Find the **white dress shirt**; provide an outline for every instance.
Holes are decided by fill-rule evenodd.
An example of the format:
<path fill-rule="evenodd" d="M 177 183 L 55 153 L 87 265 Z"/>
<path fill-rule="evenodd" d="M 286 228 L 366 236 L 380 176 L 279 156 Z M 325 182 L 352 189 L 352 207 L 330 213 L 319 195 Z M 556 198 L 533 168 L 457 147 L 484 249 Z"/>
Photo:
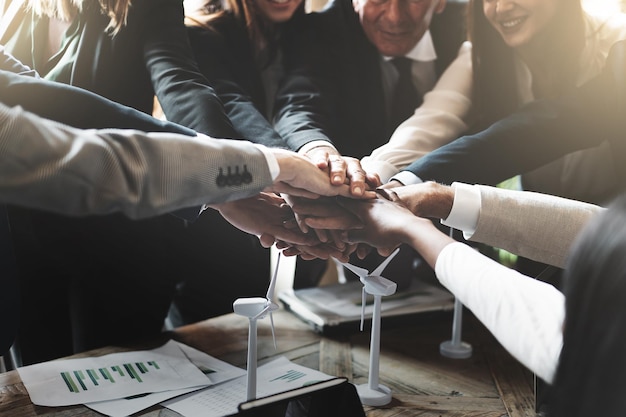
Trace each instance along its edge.
<path fill-rule="evenodd" d="M 565 315 L 565 299 L 562 293 L 551 285 L 523 275 L 494 261 L 462 243 L 458 242 L 444 247 L 436 262 L 435 271 L 440 282 L 449 290 L 484 324 L 508 352 L 539 377 L 550 384 L 553 380 L 562 347 L 562 331 Z"/>

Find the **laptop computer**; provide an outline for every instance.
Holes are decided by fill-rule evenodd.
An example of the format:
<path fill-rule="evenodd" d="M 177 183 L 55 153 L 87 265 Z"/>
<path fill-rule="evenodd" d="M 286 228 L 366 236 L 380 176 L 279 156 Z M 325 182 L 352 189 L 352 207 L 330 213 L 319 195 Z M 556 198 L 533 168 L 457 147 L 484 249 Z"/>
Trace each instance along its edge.
<path fill-rule="evenodd" d="M 317 287 L 298 289 L 287 289 L 279 292 L 278 298 L 283 304 L 286 310 L 290 311 L 312 327 L 315 331 L 326 334 L 342 331 L 348 326 L 357 330 L 361 317 L 361 307 L 362 285 L 360 281 L 348 281 L 350 282 Z M 414 319 L 416 314 L 420 314 L 435 312 L 450 311 L 454 310 L 454 298 L 452 294 L 440 286 L 414 278 L 406 288 L 382 299 L 381 308 L 381 320 L 386 323 Z M 365 319 L 371 322 L 373 297 L 368 295 L 365 311 Z"/>

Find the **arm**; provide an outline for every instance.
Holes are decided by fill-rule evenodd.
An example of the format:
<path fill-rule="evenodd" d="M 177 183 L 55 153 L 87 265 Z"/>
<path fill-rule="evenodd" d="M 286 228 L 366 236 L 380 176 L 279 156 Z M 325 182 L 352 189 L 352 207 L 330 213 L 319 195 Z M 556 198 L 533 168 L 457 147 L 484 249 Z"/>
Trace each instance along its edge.
<path fill-rule="evenodd" d="M 197 139 L 180 135 L 122 130 L 79 130 L 41 118 L 18 107 L 10 108 L 0 104 L 0 188 L 3 202 L 74 215 L 103 214 L 119 210 L 134 218 L 156 215 L 180 208 L 206 204 L 215 204 L 253 196 L 261 191 L 284 192 L 303 197 L 349 195 L 348 185 L 331 186 L 326 175 L 305 158 L 289 151 L 262 147 L 245 141 Z"/>
<path fill-rule="evenodd" d="M 261 80 L 255 63 L 251 58 L 252 52 L 249 38 L 245 30 L 235 30 L 227 24 L 237 25 L 234 20 L 223 21 L 222 27 L 218 24 L 211 28 L 189 27 L 188 31 L 191 47 L 201 72 L 207 79 L 222 101 L 227 114 L 239 134 L 243 137 L 266 146 L 286 148 L 287 146 L 265 115 L 259 109 L 253 99 L 253 80 L 258 80 L 256 87 L 261 88 Z M 264 100 L 263 91 L 257 91 L 257 100 Z"/>
<path fill-rule="evenodd" d="M 133 219 L 170 212 L 175 209 L 252 196 L 273 183 L 264 154 L 255 145 L 238 141 L 200 140 L 186 136 L 161 133 L 146 134 L 138 131 L 110 130 L 77 130 L 36 116 L 17 107 L 10 109 L 1 104 L 0 138 L 2 142 L 0 188 L 3 202 L 73 215 L 103 214 L 120 210 Z M 219 186 L 216 181 L 220 172 L 226 174 L 229 168 L 234 172 L 236 168 L 243 170 L 244 165 L 251 176 L 251 183 L 235 186 Z"/>
<path fill-rule="evenodd" d="M 39 116 L 78 128 L 130 128 L 145 131 L 158 131 L 179 133 L 194 136 L 195 132 L 182 126 L 158 120 L 137 110 L 119 104 L 83 89 L 34 77 L 29 77 L 5 71 L 0 71 L 0 101 L 8 106 L 21 106 L 26 110 Z"/>
<path fill-rule="evenodd" d="M 480 193 L 481 207 L 476 230 L 469 239 L 497 247 L 531 259 L 564 268 L 570 247 L 582 229 L 591 218 L 604 210 L 598 206 L 582 202 L 539 193 L 515 191 L 483 186 L 478 186 Z"/>
<path fill-rule="evenodd" d="M 372 151 L 371 155 L 363 158 L 362 163 L 365 169 L 369 172 L 379 173 L 384 184 L 396 173 L 418 159 L 455 139 L 467 129 L 467 122 L 471 105 L 472 70 L 471 65 L 471 44 L 467 42 L 462 46 L 456 59 L 442 75 L 432 91 L 425 94 L 423 103 L 410 118 L 398 126 L 387 143 Z"/>
<path fill-rule="evenodd" d="M 499 121 L 480 133 L 462 137 L 428 154 L 405 169 L 423 180 L 433 180 L 445 183 L 456 181 L 494 185 L 510 177 L 530 171 L 571 152 L 600 145 L 604 140 L 609 140 L 615 148 L 615 156 L 619 158 L 623 134 L 625 130 L 624 119 L 626 107 L 622 104 L 626 93 L 617 87 L 624 84 L 624 70 L 613 72 L 608 64 L 606 70 L 598 77 L 568 95 L 556 100 L 544 100 L 532 102 L 508 117 Z M 607 62 L 611 63 L 611 55 Z M 621 63 L 620 68 L 626 67 Z"/>
<path fill-rule="evenodd" d="M 511 354 L 544 380 L 551 382 L 557 365 L 562 343 L 562 328 L 564 317 L 564 296 L 550 285 L 522 275 L 493 261 L 467 246 L 453 240 L 435 228 L 431 221 L 416 217 L 402 205 L 383 199 L 362 202 L 341 200 L 343 204 L 360 218 L 366 226 L 362 230 L 348 232 L 347 236 L 350 243 L 364 242 L 374 246 L 386 248 L 405 242 L 417 250 L 434 269 L 440 282 L 477 316 Z"/>
<path fill-rule="evenodd" d="M 165 114 L 169 120 L 213 137 L 228 138 L 238 137 L 225 112 L 222 102 L 205 77 L 201 74 L 193 57 L 184 23 L 184 14 L 182 2 L 178 0 L 142 0 L 132 3 L 136 14 L 143 14 L 142 19 L 144 26 L 144 60 L 151 77 L 153 87 Z"/>
<path fill-rule="evenodd" d="M 24 65 L 16 59 L 11 55 L 5 51 L 4 46 L 0 45 L 0 70 L 28 76 L 38 77 L 38 75 L 35 71 L 28 67 Z"/>
<path fill-rule="evenodd" d="M 463 231 L 466 239 L 504 249 L 516 254 L 547 264 L 563 267 L 572 243 L 589 219 L 605 209 L 598 206 L 555 196 L 524 191 L 515 191 L 485 186 L 454 183 L 452 187 L 432 182 L 418 184 L 382 191 L 393 200 L 400 200 L 414 215 L 441 219 L 443 224 Z"/>
<path fill-rule="evenodd" d="M 339 89 L 335 87 L 338 80 L 335 60 L 340 56 L 330 42 L 337 37 L 336 33 L 344 27 L 341 20 L 331 20 L 339 17 L 327 11 L 322 14 L 316 13 L 307 15 L 302 19 L 298 28 L 287 36 L 284 55 L 285 77 L 277 92 L 275 104 L 274 127 L 286 141 L 290 149 L 298 151 L 310 142 L 325 141 L 332 147 L 333 116 L 336 112 L 333 106 L 337 102 L 336 93 Z"/>

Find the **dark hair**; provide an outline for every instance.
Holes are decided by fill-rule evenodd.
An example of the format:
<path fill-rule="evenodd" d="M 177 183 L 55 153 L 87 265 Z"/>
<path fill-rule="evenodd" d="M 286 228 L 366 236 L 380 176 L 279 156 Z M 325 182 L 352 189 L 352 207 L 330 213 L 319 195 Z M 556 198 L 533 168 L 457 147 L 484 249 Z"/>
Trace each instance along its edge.
<path fill-rule="evenodd" d="M 567 263 L 565 275 L 566 321 L 564 328 L 563 346 L 550 400 L 549 417 L 587 417 L 591 416 L 618 417 L 626 416 L 626 207 L 626 195 L 622 195 L 612 203 L 607 211 L 591 221 L 578 238 Z"/>
<path fill-rule="evenodd" d="M 473 109 L 477 121 L 474 130 L 482 130 L 494 122 L 508 115 L 518 108 L 521 102 L 517 92 L 517 82 L 515 70 L 514 50 L 506 45 L 502 38 L 485 17 L 483 9 L 483 0 L 470 0 L 468 10 L 468 38 L 472 43 L 473 85 Z M 559 95 L 574 87 L 579 67 L 578 61 L 585 28 L 581 0 L 561 0 L 562 6 L 555 18 L 555 22 L 548 27 L 542 40 L 542 47 L 547 67 L 550 71 L 553 96 Z"/>

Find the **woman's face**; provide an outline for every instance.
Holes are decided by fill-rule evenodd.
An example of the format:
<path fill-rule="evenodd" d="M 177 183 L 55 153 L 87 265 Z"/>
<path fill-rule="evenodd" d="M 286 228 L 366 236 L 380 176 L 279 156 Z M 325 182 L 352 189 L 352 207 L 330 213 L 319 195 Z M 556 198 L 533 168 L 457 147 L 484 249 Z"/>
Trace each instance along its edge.
<path fill-rule="evenodd" d="M 256 0 L 256 6 L 260 15 L 268 21 L 274 23 L 281 23 L 289 20 L 300 5 L 303 0 Z"/>
<path fill-rule="evenodd" d="M 509 47 L 516 48 L 525 46 L 530 42 L 542 31 L 550 25 L 557 13 L 560 6 L 561 0 L 484 0 L 483 5 L 483 10 L 487 19 L 502 37 L 504 41 Z"/>

